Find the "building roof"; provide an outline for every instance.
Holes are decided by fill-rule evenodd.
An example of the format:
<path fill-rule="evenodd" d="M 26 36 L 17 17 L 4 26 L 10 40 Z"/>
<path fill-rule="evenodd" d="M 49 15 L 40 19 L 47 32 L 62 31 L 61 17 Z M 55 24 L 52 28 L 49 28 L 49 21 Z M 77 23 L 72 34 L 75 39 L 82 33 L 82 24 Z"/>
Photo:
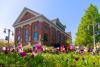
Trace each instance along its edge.
<path fill-rule="evenodd" d="M 58 19 L 60 18 L 56 18 L 50 21 L 55 24 L 58 23 L 60 23 L 62 26 L 66 28 L 66 26 L 62 24 L 60 20 Z"/>
<path fill-rule="evenodd" d="M 60 28 L 65 31 L 66 26 L 62 24 L 60 20 L 58 19 L 60 18 L 56 18 L 52 20 L 51 21 L 51 22 L 58 26 Z"/>

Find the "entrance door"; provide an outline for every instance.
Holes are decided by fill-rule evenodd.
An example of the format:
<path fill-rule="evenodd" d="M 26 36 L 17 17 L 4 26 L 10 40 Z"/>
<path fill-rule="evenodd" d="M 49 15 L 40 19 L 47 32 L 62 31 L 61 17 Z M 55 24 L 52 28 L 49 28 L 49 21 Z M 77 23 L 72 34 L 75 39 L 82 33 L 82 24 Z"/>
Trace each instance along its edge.
<path fill-rule="evenodd" d="M 44 45 L 47 45 L 48 43 L 48 34 L 46 33 L 44 33 L 43 40 Z"/>
<path fill-rule="evenodd" d="M 48 35 L 49 34 L 45 33 L 44 34 L 43 40 L 46 42 L 48 42 Z"/>

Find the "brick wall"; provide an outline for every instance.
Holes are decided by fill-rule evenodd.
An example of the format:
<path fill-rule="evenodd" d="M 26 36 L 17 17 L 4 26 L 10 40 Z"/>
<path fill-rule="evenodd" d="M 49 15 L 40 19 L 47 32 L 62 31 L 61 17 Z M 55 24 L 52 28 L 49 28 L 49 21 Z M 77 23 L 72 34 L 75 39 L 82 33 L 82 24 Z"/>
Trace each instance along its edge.
<path fill-rule="evenodd" d="M 30 43 L 34 44 L 34 42 L 33 38 L 34 32 L 38 32 L 38 41 L 43 41 L 44 36 L 45 32 L 48 36 L 48 42 L 44 42 L 48 45 L 49 45 L 57 43 L 58 37 L 58 32 L 59 34 L 60 39 L 59 39 L 61 42 L 60 43 L 64 41 L 62 41 L 61 40 L 61 37 L 64 36 L 64 40 L 67 39 L 67 36 L 66 36 L 59 31 L 56 31 L 56 29 L 52 27 L 50 27 L 50 25 L 48 23 L 44 22 L 37 21 L 35 22 L 34 22 L 29 25 L 30 24 L 24 25 L 21 29 L 21 27 L 15 29 L 15 43 L 17 44 L 16 40 L 17 42 L 18 31 L 19 31 L 22 33 L 20 34 L 21 38 L 20 42 L 24 43 L 22 44 L 26 44 L 28 43 L 23 40 L 25 40 L 24 36 L 24 32 L 26 28 L 27 29 L 29 33 L 28 36 L 28 42 L 32 42 Z M 53 32 L 55 32 L 54 39 L 54 41 L 52 37 Z M 33 28 L 35 25 L 38 26 L 38 29 L 35 29 Z M 48 29 L 47 31 L 45 27 L 49 28 Z"/>

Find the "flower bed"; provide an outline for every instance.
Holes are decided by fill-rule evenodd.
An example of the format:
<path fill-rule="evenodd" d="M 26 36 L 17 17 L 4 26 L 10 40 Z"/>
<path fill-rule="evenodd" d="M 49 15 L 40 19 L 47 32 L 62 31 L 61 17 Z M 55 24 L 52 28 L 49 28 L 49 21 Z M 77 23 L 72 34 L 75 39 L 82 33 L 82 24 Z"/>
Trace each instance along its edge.
<path fill-rule="evenodd" d="M 40 54 L 35 57 L 32 57 L 30 53 L 26 55 L 28 56 L 27 57 L 23 59 L 18 53 L 10 53 L 8 54 L 0 53 L 0 65 L 7 67 L 9 66 L 12 67 L 18 66 L 25 67 L 99 67 L 100 65 L 100 56 L 96 55 L 98 56 L 91 56 L 93 55 L 86 53 L 88 54 L 83 55 L 71 53 L 67 54 L 58 54 L 44 53 Z"/>

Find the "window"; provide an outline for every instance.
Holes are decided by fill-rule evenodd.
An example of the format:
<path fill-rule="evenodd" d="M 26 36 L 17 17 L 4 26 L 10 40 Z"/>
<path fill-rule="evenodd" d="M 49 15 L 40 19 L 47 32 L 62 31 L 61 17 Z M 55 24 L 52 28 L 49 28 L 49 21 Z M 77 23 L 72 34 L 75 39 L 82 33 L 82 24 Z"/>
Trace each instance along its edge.
<path fill-rule="evenodd" d="M 33 30 L 39 30 L 39 26 L 38 23 L 35 23 L 33 26 Z"/>
<path fill-rule="evenodd" d="M 58 31 L 57 36 L 57 40 L 58 38 L 57 42 L 60 43 L 60 33 Z"/>
<path fill-rule="evenodd" d="M 55 31 L 52 31 L 52 41 L 54 44 L 55 40 Z"/>
<path fill-rule="evenodd" d="M 35 42 L 38 40 L 38 32 L 34 32 L 33 39 Z"/>
<path fill-rule="evenodd" d="M 64 34 L 62 37 L 62 41 L 64 41 Z"/>
<path fill-rule="evenodd" d="M 48 25 L 45 25 L 44 28 L 45 31 L 48 31 L 49 28 Z"/>
<path fill-rule="evenodd" d="M 64 39 L 64 35 L 61 36 L 61 40 L 63 43 Z"/>
<path fill-rule="evenodd" d="M 17 40 L 19 43 L 20 39 L 20 31 L 18 31 Z"/>
<path fill-rule="evenodd" d="M 24 38 L 26 43 L 28 40 L 28 29 L 25 29 L 24 34 Z"/>

